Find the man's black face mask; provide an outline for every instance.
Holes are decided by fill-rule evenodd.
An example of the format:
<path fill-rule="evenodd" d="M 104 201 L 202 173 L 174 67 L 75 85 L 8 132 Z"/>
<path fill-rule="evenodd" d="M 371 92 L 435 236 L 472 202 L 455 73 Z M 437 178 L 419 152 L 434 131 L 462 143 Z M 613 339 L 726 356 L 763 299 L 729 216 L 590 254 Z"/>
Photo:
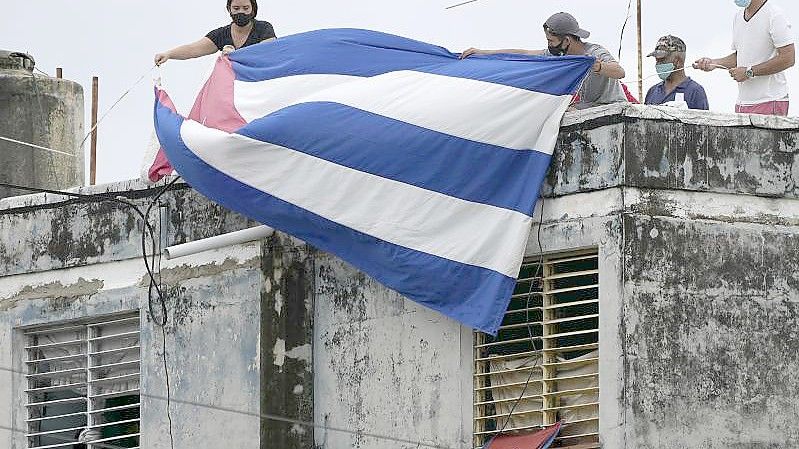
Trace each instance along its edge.
<path fill-rule="evenodd" d="M 566 55 L 570 46 L 570 44 L 566 45 L 565 49 L 564 47 L 563 49 L 563 44 L 566 40 L 564 37 L 557 46 L 549 46 L 548 49 L 549 53 L 554 56 L 562 56 Z"/>
<path fill-rule="evenodd" d="M 236 13 L 231 15 L 231 17 L 234 23 L 239 26 L 244 26 L 248 24 L 253 18 L 253 16 L 249 14 L 243 13 Z"/>

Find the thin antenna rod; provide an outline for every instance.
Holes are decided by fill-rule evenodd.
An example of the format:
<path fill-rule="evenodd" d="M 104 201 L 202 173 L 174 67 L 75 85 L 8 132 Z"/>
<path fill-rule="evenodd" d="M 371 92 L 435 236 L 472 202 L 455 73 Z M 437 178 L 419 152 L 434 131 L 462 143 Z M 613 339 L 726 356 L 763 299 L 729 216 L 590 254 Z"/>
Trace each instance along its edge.
<path fill-rule="evenodd" d="M 468 0 L 460 3 L 459 3 L 445 7 L 445 9 L 451 9 L 468 4 L 473 3 L 479 1 L 477 0 Z"/>

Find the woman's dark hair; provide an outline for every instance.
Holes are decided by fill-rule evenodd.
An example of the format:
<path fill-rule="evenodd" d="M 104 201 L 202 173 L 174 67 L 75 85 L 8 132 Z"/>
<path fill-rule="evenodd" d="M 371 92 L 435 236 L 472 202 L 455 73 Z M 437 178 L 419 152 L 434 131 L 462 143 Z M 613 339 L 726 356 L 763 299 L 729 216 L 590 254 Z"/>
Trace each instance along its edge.
<path fill-rule="evenodd" d="M 258 9 L 257 0 L 250 0 L 252 10 L 253 14 L 253 17 L 257 16 Z M 226 7 L 228 11 L 230 10 L 232 2 L 232 0 L 227 0 L 227 7 Z"/>

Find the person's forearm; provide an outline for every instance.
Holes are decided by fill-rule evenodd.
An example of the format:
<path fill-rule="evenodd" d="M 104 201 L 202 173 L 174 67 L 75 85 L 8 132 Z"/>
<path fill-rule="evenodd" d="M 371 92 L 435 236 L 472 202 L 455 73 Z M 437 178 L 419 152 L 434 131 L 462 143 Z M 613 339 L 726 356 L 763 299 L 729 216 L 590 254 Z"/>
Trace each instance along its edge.
<path fill-rule="evenodd" d="M 172 49 L 168 51 L 170 59 L 180 60 L 184 60 L 202 56 L 204 56 L 209 53 L 204 53 L 203 51 L 192 44 L 186 44 Z"/>
<path fill-rule="evenodd" d="M 624 70 L 622 66 L 615 62 L 605 62 L 600 62 L 600 67 L 597 73 L 612 79 L 623 79 L 626 75 Z"/>
<path fill-rule="evenodd" d="M 791 67 L 795 64 L 795 56 L 793 46 L 791 44 L 790 49 L 781 49 L 775 57 L 763 63 L 751 67 L 754 76 L 766 76 L 775 74 L 783 71 Z"/>
<path fill-rule="evenodd" d="M 711 59 L 712 63 L 727 69 L 733 68 L 737 67 L 737 53 L 733 53 L 725 57 L 716 59 Z"/>

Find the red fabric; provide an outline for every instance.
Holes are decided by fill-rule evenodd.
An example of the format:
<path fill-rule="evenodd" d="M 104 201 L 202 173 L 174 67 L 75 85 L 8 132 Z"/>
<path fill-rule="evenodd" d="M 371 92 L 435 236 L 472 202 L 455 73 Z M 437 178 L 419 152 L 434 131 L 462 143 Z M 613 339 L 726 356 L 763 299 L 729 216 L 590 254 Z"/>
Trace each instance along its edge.
<path fill-rule="evenodd" d="M 218 59 L 211 75 L 200 92 L 187 118 L 207 126 L 229 132 L 232 132 L 244 126 L 246 122 L 234 107 L 233 93 L 235 76 L 230 61 L 225 55 Z M 167 159 L 163 149 L 159 149 L 154 161 L 148 171 L 148 176 L 151 181 L 155 182 L 172 173 L 173 168 Z M 174 106 L 170 100 L 167 106 L 174 110 Z M 213 104 L 213 107 L 205 106 L 207 100 L 209 105 Z"/>
<path fill-rule="evenodd" d="M 629 89 L 625 83 L 620 83 L 627 99 L 630 103 L 639 104 L 640 104 L 640 101 L 631 93 Z"/>
<path fill-rule="evenodd" d="M 772 101 L 753 105 L 736 105 L 735 108 L 736 113 L 738 113 L 768 115 L 787 116 L 789 108 L 789 101 Z"/>
<path fill-rule="evenodd" d="M 545 449 L 549 448 L 552 442 L 559 432 L 562 424 L 559 422 L 547 428 L 534 433 L 522 434 L 502 434 L 492 439 L 483 449 Z"/>
<path fill-rule="evenodd" d="M 640 104 L 640 102 L 629 90 L 626 84 L 620 82 L 623 91 L 628 102 L 636 104 Z M 579 103 L 580 99 L 580 94 L 575 94 L 572 101 L 572 105 Z"/>

